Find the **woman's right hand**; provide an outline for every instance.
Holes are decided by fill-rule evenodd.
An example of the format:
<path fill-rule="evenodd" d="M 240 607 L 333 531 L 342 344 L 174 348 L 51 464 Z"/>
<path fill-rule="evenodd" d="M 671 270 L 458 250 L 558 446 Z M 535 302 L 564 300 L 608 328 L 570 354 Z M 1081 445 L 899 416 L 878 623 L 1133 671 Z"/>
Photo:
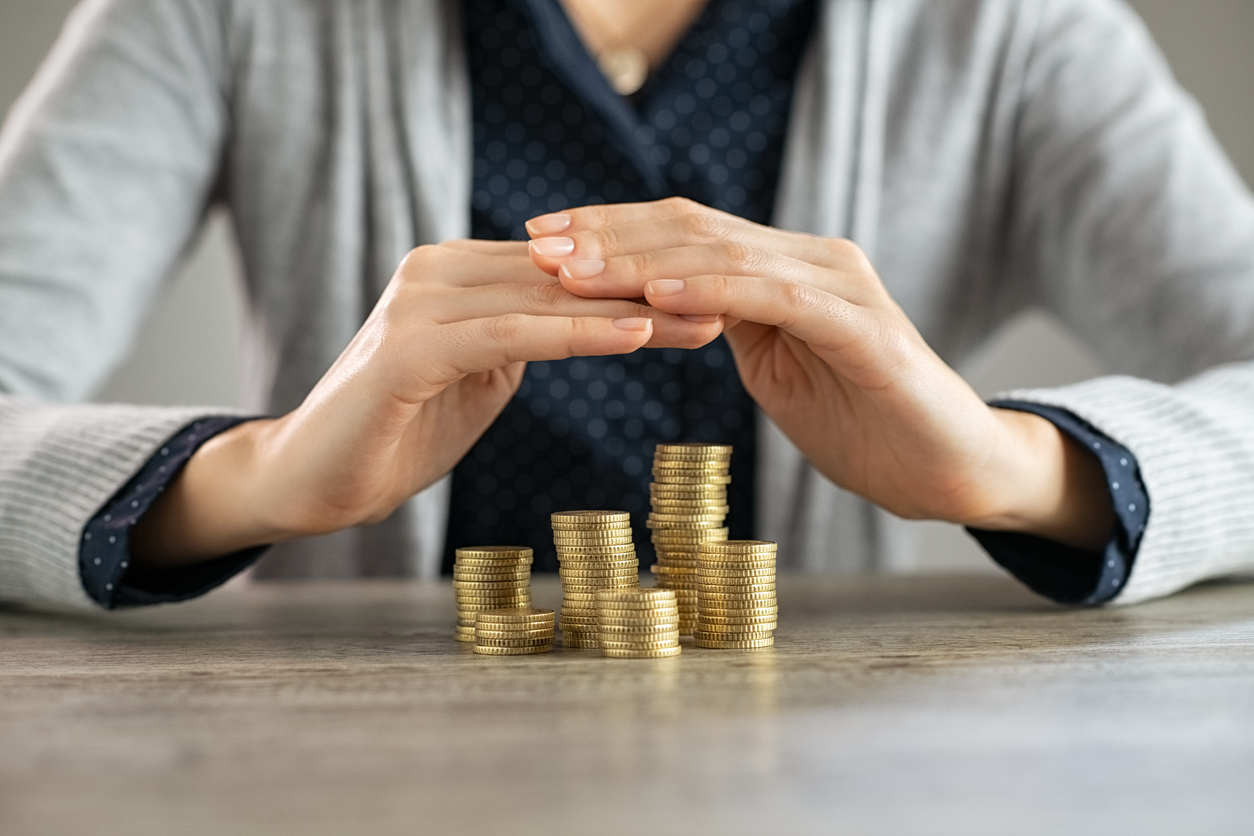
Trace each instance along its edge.
<path fill-rule="evenodd" d="M 633 301 L 579 298 L 532 264 L 525 244 L 463 241 L 416 249 L 403 261 L 366 323 L 298 409 L 280 418 L 245 423 L 208 441 L 131 533 L 132 559 L 140 566 L 178 565 L 223 555 L 245 548 L 382 520 L 404 501 L 448 473 L 498 415 L 519 386 L 526 361 L 627 353 L 644 346 L 697 347 L 721 333 L 721 321 L 692 322 Z"/>

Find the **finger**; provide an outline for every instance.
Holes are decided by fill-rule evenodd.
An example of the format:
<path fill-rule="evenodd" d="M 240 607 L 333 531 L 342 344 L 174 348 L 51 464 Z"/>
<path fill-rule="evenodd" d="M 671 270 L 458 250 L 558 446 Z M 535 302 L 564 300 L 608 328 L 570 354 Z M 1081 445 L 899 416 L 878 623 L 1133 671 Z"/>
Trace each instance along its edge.
<path fill-rule="evenodd" d="M 588 299 L 572 294 L 557 284 L 540 285 L 517 283 L 502 283 L 493 285 L 451 288 L 435 293 L 425 290 L 421 299 L 414 299 L 414 305 L 425 319 L 440 325 L 461 321 L 491 318 L 515 313 L 533 316 L 623 319 L 646 318 L 655 320 L 649 345 L 655 347 L 698 347 L 716 338 L 722 331 L 721 316 L 705 316 L 691 319 L 659 310 L 641 302 L 620 299 Z"/>
<path fill-rule="evenodd" d="M 645 318 L 612 319 L 597 317 L 550 317 L 509 314 L 504 316 L 463 321 L 443 326 L 438 333 L 442 366 L 432 370 L 447 382 L 469 374 L 488 371 L 519 362 L 563 359 L 578 356 L 597 356 L 629 353 L 644 346 L 652 334 L 652 320 Z"/>
<path fill-rule="evenodd" d="M 529 253 L 536 266 L 550 275 L 563 274 L 577 278 L 593 275 L 611 258 L 682 247 L 728 243 L 773 252 L 816 265 L 835 268 L 851 266 L 851 257 L 858 258 L 861 252 L 847 242 L 785 231 L 750 223 L 726 214 L 711 211 L 677 216 L 669 219 L 651 219 L 638 223 L 608 225 L 558 236 L 535 239 L 530 242 Z"/>
<path fill-rule="evenodd" d="M 439 246 L 463 251 L 476 252 L 488 255 L 503 255 L 510 256 L 527 255 L 527 242 L 517 241 L 493 241 L 477 239 L 455 239 L 443 242 Z"/>
<path fill-rule="evenodd" d="M 817 348 L 840 351 L 856 340 L 866 335 L 869 321 L 864 308 L 808 284 L 778 279 L 730 275 L 705 275 L 682 280 L 670 280 L 646 285 L 646 299 L 656 308 L 678 314 L 720 314 L 742 320 L 777 327 Z"/>
<path fill-rule="evenodd" d="M 608 204 L 580 207 L 540 216 L 527 221 L 525 225 L 528 232 L 533 238 L 564 234 L 614 225 L 632 224 L 657 219 L 663 219 L 706 209 L 702 205 L 684 198 L 667 198 L 657 201 L 617 204 Z"/>
<path fill-rule="evenodd" d="M 419 247 L 408 254 L 398 269 L 398 274 L 404 282 L 419 285 L 440 284 L 462 287 L 471 287 L 505 283 L 518 283 L 536 285 L 555 285 L 554 277 L 539 270 L 520 248 L 515 252 L 506 252 L 505 248 L 494 248 L 498 252 L 488 252 L 486 248 L 480 249 L 471 242 L 457 242 L 448 244 Z M 491 244 L 500 242 L 477 242 L 483 244 Z"/>
<path fill-rule="evenodd" d="M 824 268 L 772 251 L 732 241 L 651 251 L 605 259 L 603 268 L 591 275 L 580 269 L 584 262 L 563 265 L 557 277 L 563 286 L 575 294 L 590 298 L 634 298 L 644 296 L 644 286 L 649 282 L 672 280 L 710 274 L 757 275 L 807 283 L 856 302 L 868 302 L 873 289 L 864 275 Z"/>

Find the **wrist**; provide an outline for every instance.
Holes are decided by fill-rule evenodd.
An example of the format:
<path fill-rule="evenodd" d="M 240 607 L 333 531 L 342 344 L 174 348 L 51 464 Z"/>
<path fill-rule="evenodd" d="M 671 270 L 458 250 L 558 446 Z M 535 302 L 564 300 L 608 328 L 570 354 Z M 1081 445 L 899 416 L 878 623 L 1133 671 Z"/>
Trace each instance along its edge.
<path fill-rule="evenodd" d="M 1114 531 L 1115 517 L 1103 470 L 1097 459 L 1064 434 L 1051 422 L 1039 416 L 1014 410 L 993 408 L 998 434 L 988 494 L 996 498 L 987 514 L 964 522 L 972 527 L 996 531 L 1014 531 L 1043 537 L 1090 551 L 1100 550 Z"/>
<path fill-rule="evenodd" d="M 300 532 L 290 531 L 275 523 L 261 478 L 264 440 L 275 422 L 269 419 L 245 422 L 210 439 L 201 446 L 131 532 L 130 549 L 133 562 L 139 568 L 184 565 L 299 536 Z"/>

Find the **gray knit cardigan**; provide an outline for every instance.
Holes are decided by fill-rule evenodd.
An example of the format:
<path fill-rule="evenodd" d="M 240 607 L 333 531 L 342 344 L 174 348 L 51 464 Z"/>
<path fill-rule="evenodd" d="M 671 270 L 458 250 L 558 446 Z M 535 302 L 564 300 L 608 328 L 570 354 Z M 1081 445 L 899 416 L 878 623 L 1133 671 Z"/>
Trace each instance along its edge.
<path fill-rule="evenodd" d="M 56 48 L 0 133 L 0 425 L 0 598 L 87 606 L 76 555 L 83 525 L 173 432 L 195 417 L 225 410 L 77 405 L 120 358 L 165 277 L 213 204 L 229 206 L 241 243 L 258 355 L 253 382 L 273 414 L 295 407 L 354 334 L 407 249 L 467 234 L 471 149 L 468 86 L 456 2 L 421 0 L 88 0 L 75 12 Z M 1150 523 L 1120 603 L 1164 595 L 1204 578 L 1254 567 L 1254 309 L 1254 200 L 1213 139 L 1195 103 L 1178 88 L 1140 22 L 1116 0 L 828 0 L 798 80 L 775 223 L 782 227 L 854 239 L 871 255 L 889 289 L 941 356 L 956 365 L 1007 318 L 1030 306 L 1043 306 L 1070 324 L 1120 375 L 1013 396 L 1070 409 L 1136 453 L 1151 499 Z M 781 541 L 783 565 L 811 570 L 873 565 L 886 548 L 886 515 L 822 479 L 765 420 L 760 447 L 761 536 Z M 415 497 L 382 525 L 275 548 L 263 572 L 292 575 L 423 574 L 436 566 L 446 514 L 446 482 Z"/>

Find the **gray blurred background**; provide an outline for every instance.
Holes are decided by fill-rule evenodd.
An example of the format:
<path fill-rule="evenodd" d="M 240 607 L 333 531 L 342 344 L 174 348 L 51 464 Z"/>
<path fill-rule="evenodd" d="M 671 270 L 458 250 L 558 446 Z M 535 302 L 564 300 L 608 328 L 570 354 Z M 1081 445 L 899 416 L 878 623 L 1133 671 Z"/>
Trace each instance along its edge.
<path fill-rule="evenodd" d="M 241 394 L 240 350 L 243 310 L 229 223 L 215 216 L 176 272 L 137 338 L 131 354 L 96 395 L 97 400 L 155 404 L 246 405 Z M 1218 137 L 1249 184 L 1254 178 L 1254 0 L 1131 0 L 1157 38 L 1182 84 L 1200 100 Z M 1083 346 L 1047 315 L 1029 314 L 1008 325 L 961 371 L 984 395 L 1016 386 L 1057 385 L 1101 374 L 1101 366 Z M 58 33 L 75 0 L 0 0 L 0 112 L 6 112 L 30 79 Z M 901 523 L 896 571 L 996 571 L 989 561 L 959 528 L 936 523 Z"/>

